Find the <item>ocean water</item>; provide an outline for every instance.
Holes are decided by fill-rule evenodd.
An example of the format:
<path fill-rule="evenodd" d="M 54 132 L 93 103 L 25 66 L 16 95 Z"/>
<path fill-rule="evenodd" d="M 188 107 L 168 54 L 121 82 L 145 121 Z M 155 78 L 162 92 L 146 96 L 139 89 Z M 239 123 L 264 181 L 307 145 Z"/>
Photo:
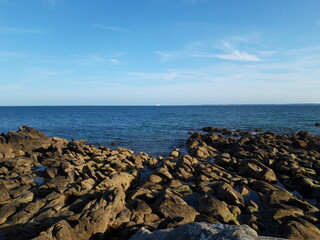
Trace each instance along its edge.
<path fill-rule="evenodd" d="M 19 125 L 27 125 L 36 128 L 51 136 L 56 136 L 72 140 L 87 139 L 89 144 L 108 146 L 113 148 L 120 147 L 130 148 L 136 152 L 142 151 L 154 156 L 166 156 L 174 148 L 184 148 L 189 131 L 199 131 L 202 127 L 209 126 L 232 129 L 251 130 L 259 127 L 264 131 L 273 131 L 279 133 L 289 133 L 304 130 L 316 134 L 320 134 L 320 127 L 314 127 L 315 123 L 320 121 L 320 105 L 221 105 L 213 106 L 208 106 L 71 106 L 57 107 L 53 106 L 47 107 L 0 107 L 0 132 L 5 133 L 18 130 Z"/>

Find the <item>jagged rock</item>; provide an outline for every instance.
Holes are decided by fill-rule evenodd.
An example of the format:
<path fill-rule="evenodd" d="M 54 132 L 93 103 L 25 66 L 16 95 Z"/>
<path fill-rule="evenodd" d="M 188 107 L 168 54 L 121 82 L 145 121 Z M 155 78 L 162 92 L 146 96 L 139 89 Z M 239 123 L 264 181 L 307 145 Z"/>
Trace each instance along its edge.
<path fill-rule="evenodd" d="M 19 205 L 20 204 L 15 202 L 11 202 L 7 204 L 0 207 L 0 228 L 4 222 L 5 223 L 8 217 L 15 213 Z"/>
<path fill-rule="evenodd" d="M 45 134 L 31 127 L 25 126 L 21 126 L 18 132 L 9 132 L 6 137 L 7 138 L 7 142 L 10 147 L 15 150 L 22 150 L 25 152 L 29 152 L 34 150 L 43 148 L 45 149 L 49 147 L 51 145 L 52 141 L 50 137 L 49 137 Z"/>
<path fill-rule="evenodd" d="M 234 226 L 218 224 L 198 223 L 188 223 L 178 227 L 174 229 L 169 229 L 159 230 L 151 232 L 144 228 L 138 231 L 135 235 L 130 238 L 130 240 L 150 240 L 148 239 L 157 240 L 173 240 L 171 239 L 180 240 L 186 240 L 184 239 L 195 240 L 203 239 L 212 240 L 219 239 L 242 240 L 254 240 L 258 239 L 265 240 L 275 240 L 280 238 L 261 237 L 252 229 L 248 225 L 238 226 Z"/>
<path fill-rule="evenodd" d="M 4 161 L 5 166 L 9 168 L 22 167 L 22 166 L 24 167 L 31 166 L 29 165 L 33 164 L 33 159 L 24 157 L 17 157 L 19 158 L 14 158 L 8 159 Z"/>
<path fill-rule="evenodd" d="M 26 207 L 19 211 L 8 219 L 6 223 L 9 225 L 15 225 L 24 223 L 28 221 L 45 205 L 45 201 L 39 200 L 38 201 L 29 203 Z"/>
<path fill-rule="evenodd" d="M 22 127 L 20 131 L 0 135 L 0 148 L 8 152 L 0 152 L 0 238 L 17 240 L 36 238 L 49 240 L 66 239 L 89 239 L 110 238 L 127 239 L 140 227 L 144 226 L 148 229 L 174 227 L 190 221 L 204 221 L 210 223 L 246 224 L 258 231 L 262 230 L 274 235 L 302 239 L 318 239 L 320 184 L 320 142 L 318 138 L 305 132 L 289 135 L 266 133 L 254 133 L 213 128 L 207 130 L 221 133 L 221 135 L 210 132 L 208 134 L 194 133 L 186 143 L 190 155 L 182 155 L 180 151 L 174 151 L 167 159 L 150 157 L 143 153 L 134 155 L 133 151 L 122 148 L 113 150 L 105 147 L 96 148 L 77 141 L 68 142 L 66 139 L 50 138 L 34 129 Z M 287 188 L 295 194 L 301 193 L 305 197 L 313 197 L 312 205 L 285 190 L 281 184 L 273 185 L 278 179 Z M 236 133 L 240 138 L 231 137 Z"/>

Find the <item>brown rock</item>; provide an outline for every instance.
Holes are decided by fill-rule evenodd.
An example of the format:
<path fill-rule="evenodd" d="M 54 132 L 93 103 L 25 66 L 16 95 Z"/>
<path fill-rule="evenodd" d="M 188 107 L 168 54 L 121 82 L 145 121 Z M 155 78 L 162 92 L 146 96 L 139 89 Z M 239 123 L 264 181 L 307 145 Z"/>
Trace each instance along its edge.
<path fill-rule="evenodd" d="M 224 154 L 220 154 L 215 157 L 215 159 L 214 163 L 220 166 L 228 166 L 232 160 L 231 159 L 230 155 L 227 153 L 222 153 Z"/>
<path fill-rule="evenodd" d="M 227 222 L 232 221 L 236 220 L 234 215 L 232 214 L 228 208 L 228 205 L 223 201 L 221 201 L 209 195 L 210 196 L 198 196 L 197 209 L 199 212 L 206 215 L 211 216 L 215 218 L 220 222 L 229 223 Z"/>
<path fill-rule="evenodd" d="M 244 199 L 242 195 L 240 193 L 233 189 L 233 187 L 227 183 L 222 182 L 222 183 L 219 184 L 216 189 L 216 195 L 219 200 L 222 200 L 231 205 L 245 206 L 244 205 Z"/>
<path fill-rule="evenodd" d="M 314 239 L 320 239 L 320 232 L 318 228 L 309 222 L 303 219 L 299 218 L 295 218 L 284 223 L 280 226 L 279 232 L 280 236 L 290 239 L 301 239 L 305 240 Z"/>
<path fill-rule="evenodd" d="M 172 204 L 168 205 L 164 204 L 160 205 L 157 211 L 159 215 L 165 218 L 173 219 L 177 219 L 179 222 L 175 225 L 185 224 L 183 223 L 193 222 L 195 218 L 198 213 L 194 208 L 188 205 L 184 204 Z"/>
<path fill-rule="evenodd" d="M 162 180 L 163 179 L 159 176 L 154 174 L 151 174 L 149 177 L 149 181 L 153 183 L 160 183 Z"/>
<path fill-rule="evenodd" d="M 21 126 L 18 132 L 9 132 L 7 135 L 7 142 L 10 147 L 15 150 L 22 150 L 25 152 L 29 152 L 38 149 L 44 148 L 44 149 L 48 148 L 51 144 L 52 142 L 50 137 L 49 137 L 45 134 L 33 128 L 26 126 Z"/>
<path fill-rule="evenodd" d="M 277 179 L 275 174 L 272 169 L 267 167 L 258 161 L 256 160 L 243 160 L 239 162 L 241 163 L 238 167 L 238 171 L 239 175 L 246 177 L 257 179 L 269 182 L 277 182 Z"/>

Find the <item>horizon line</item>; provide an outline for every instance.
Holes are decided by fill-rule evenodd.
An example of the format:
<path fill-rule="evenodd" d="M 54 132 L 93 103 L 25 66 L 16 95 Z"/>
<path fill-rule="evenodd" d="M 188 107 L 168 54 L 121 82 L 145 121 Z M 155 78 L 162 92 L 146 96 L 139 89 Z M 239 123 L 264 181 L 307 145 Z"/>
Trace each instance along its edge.
<path fill-rule="evenodd" d="M 153 107 L 182 106 L 257 106 L 278 105 L 320 105 L 320 103 L 243 103 L 239 104 L 235 103 L 232 103 L 228 104 L 135 104 L 131 105 L 127 104 L 112 104 L 108 105 L 100 104 L 92 104 L 85 105 L 81 104 L 77 105 L 78 104 L 72 105 L 74 104 L 66 105 L 15 105 L 0 105 L 0 107 L 148 107 Z"/>

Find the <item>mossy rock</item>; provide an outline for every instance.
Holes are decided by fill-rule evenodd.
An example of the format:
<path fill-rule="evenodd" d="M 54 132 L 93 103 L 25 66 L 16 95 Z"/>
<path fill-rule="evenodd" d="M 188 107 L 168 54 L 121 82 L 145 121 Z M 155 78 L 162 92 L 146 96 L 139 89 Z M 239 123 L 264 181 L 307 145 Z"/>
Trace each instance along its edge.
<path fill-rule="evenodd" d="M 186 195 L 191 194 L 193 193 L 192 189 L 187 185 L 182 185 L 182 186 L 175 188 L 174 187 L 174 191 L 182 195 L 182 196 Z"/>

